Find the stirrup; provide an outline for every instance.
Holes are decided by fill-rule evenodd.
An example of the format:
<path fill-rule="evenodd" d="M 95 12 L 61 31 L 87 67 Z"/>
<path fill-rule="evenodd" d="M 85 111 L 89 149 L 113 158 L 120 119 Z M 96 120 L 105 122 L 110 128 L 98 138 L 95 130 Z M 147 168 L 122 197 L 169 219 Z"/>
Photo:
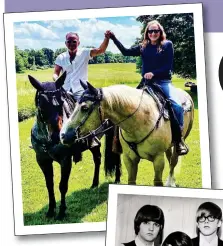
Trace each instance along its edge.
<path fill-rule="evenodd" d="M 186 155 L 189 151 L 189 147 L 183 142 L 185 141 L 180 141 L 182 142 L 176 143 L 176 151 L 178 155 Z"/>

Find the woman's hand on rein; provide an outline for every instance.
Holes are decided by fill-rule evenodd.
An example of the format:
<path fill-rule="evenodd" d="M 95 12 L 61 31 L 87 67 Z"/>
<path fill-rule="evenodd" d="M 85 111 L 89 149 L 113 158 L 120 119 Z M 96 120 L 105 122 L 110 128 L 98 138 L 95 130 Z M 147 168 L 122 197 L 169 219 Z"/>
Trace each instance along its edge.
<path fill-rule="evenodd" d="M 145 73 L 144 76 L 145 79 L 151 80 L 153 77 L 155 75 L 151 72 L 147 73 Z"/>

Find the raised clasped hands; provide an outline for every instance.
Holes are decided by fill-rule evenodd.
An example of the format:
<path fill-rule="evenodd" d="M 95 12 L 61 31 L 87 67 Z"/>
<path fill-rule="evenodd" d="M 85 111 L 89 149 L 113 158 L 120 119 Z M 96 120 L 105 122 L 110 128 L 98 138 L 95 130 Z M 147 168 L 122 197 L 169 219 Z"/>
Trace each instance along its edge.
<path fill-rule="evenodd" d="M 108 29 L 105 33 L 105 37 L 113 40 L 114 36 L 115 37 L 114 33 L 109 30 Z"/>

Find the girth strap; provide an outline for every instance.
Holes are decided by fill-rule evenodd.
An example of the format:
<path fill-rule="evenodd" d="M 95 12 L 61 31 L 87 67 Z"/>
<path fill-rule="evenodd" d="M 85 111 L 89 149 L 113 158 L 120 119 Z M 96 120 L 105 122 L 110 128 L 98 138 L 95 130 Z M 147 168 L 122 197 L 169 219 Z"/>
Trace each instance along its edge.
<path fill-rule="evenodd" d="M 155 125 L 154 126 L 146 136 L 141 140 L 137 142 L 130 142 L 125 139 L 121 130 L 120 128 L 120 131 L 121 135 L 124 141 L 129 145 L 130 149 L 132 149 L 139 158 L 141 158 L 139 154 L 137 149 L 137 145 L 141 143 L 145 140 L 152 134 L 154 130 L 158 128 L 159 124 L 160 121 L 163 115 L 166 102 L 163 105 L 162 109 L 161 110 L 158 118 Z"/>

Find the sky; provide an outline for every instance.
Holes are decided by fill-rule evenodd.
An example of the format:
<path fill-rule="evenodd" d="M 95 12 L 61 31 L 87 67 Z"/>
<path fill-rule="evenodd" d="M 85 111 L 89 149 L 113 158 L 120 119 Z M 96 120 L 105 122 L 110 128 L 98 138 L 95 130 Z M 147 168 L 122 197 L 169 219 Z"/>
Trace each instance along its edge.
<path fill-rule="evenodd" d="M 55 51 L 58 48 L 66 47 L 64 43 L 66 33 L 71 32 L 77 32 L 80 38 L 80 47 L 89 46 L 99 47 L 102 42 L 104 38 L 104 34 L 106 30 L 111 30 L 116 36 L 123 44 L 127 48 L 131 46 L 135 42 L 136 38 L 142 36 L 140 35 L 142 24 L 136 20 L 136 16 L 123 17 L 97 18 L 82 19 L 62 20 L 55 20 L 28 22 L 18 22 L 14 23 L 14 31 L 15 45 L 20 49 L 34 49 L 49 48 Z M 111 40 L 107 49 L 108 51 L 112 51 L 114 53 L 120 53 L 118 49 L 115 46 Z"/>

